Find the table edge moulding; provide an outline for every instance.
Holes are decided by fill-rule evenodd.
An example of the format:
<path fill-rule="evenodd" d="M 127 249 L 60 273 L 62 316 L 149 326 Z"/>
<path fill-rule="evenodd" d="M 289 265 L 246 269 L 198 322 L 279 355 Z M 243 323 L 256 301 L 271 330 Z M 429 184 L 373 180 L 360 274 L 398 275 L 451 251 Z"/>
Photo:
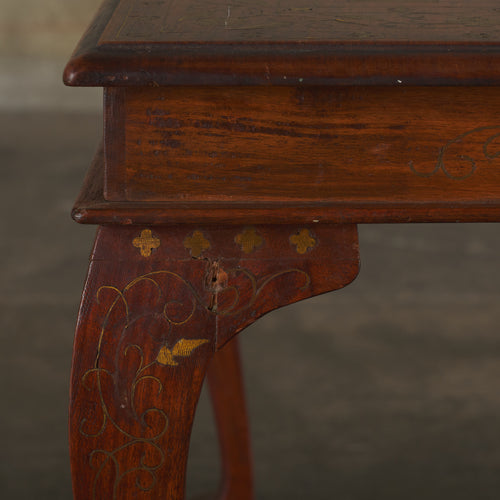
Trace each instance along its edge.
<path fill-rule="evenodd" d="M 500 10 L 492 0 L 480 0 L 472 6 L 459 1 L 337 0 L 291 1 L 213 2 L 208 10 L 202 0 L 105 0 L 67 65 L 63 79 L 68 86 L 104 86 L 104 134 L 71 215 L 78 222 L 99 225 L 78 317 L 72 366 L 70 404 L 70 450 L 74 499 L 183 499 L 191 427 L 203 380 L 207 376 L 217 421 L 222 462 L 221 500 L 252 500 L 253 494 L 251 450 L 237 334 L 264 314 L 279 307 L 348 285 L 359 273 L 358 223 L 417 222 L 500 222 Z"/>

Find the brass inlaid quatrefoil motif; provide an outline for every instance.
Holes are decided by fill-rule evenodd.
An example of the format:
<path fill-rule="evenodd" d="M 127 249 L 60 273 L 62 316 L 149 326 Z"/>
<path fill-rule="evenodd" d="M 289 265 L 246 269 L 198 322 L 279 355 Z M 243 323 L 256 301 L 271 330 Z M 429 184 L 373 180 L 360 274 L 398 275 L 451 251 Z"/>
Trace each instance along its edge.
<path fill-rule="evenodd" d="M 150 229 L 146 229 L 141 232 L 140 236 L 134 238 L 133 242 L 133 246 L 140 249 L 140 252 L 143 257 L 149 257 L 154 249 L 158 248 L 160 245 L 160 239 L 152 235 L 152 231 Z"/>
<path fill-rule="evenodd" d="M 251 253 L 255 249 L 259 247 L 263 244 L 263 239 L 257 232 L 255 228 L 245 228 L 242 233 L 241 233 L 236 236 L 234 241 L 241 246 L 243 252 L 247 254 Z"/>
<path fill-rule="evenodd" d="M 305 254 L 309 250 L 315 247 L 317 243 L 316 239 L 313 237 L 308 229 L 302 229 L 295 234 L 291 235 L 289 239 L 292 244 L 296 246 L 296 251 L 300 254 Z"/>
<path fill-rule="evenodd" d="M 196 258 L 200 256 L 204 251 L 210 248 L 210 242 L 206 239 L 201 231 L 197 230 L 192 233 L 192 235 L 185 238 L 184 243 L 184 248 L 189 249 L 192 257 Z"/>

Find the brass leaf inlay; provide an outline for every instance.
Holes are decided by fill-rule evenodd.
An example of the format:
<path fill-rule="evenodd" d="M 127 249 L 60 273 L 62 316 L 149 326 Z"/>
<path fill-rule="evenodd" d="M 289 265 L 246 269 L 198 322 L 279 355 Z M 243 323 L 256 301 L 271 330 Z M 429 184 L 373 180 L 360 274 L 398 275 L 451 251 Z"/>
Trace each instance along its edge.
<path fill-rule="evenodd" d="M 146 229 L 141 232 L 140 236 L 134 238 L 133 242 L 133 246 L 140 249 L 141 255 L 145 257 L 149 257 L 154 249 L 158 248 L 160 245 L 160 239 L 152 235 L 152 231 L 150 229 Z"/>
<path fill-rule="evenodd" d="M 245 228 L 242 233 L 241 233 L 236 236 L 234 241 L 241 246 L 243 252 L 247 254 L 251 253 L 255 249 L 259 247 L 263 244 L 263 238 L 257 233 L 255 228 Z"/>
<path fill-rule="evenodd" d="M 192 233 L 192 235 L 185 238 L 184 243 L 184 247 L 190 250 L 191 256 L 196 258 L 200 256 L 204 251 L 210 248 L 210 242 L 204 237 L 202 231 L 197 230 Z"/>
<path fill-rule="evenodd" d="M 314 248 L 317 242 L 308 229 L 301 229 L 299 232 L 291 236 L 290 237 L 290 242 L 296 246 L 296 251 L 300 254 L 304 254 L 310 249 Z"/>
<path fill-rule="evenodd" d="M 165 346 L 161 348 L 156 359 L 159 364 L 166 366 L 178 366 L 179 363 L 175 360 L 175 357 L 189 357 L 195 349 L 208 342 L 210 342 L 206 339 L 183 339 L 178 340 L 172 349 Z"/>
<path fill-rule="evenodd" d="M 302 269 L 290 268 L 259 277 L 247 269 L 239 267 L 223 271 L 216 261 L 207 274 L 210 296 L 215 298 L 215 302 L 210 302 L 199 296 L 194 286 L 179 274 L 166 269 L 154 271 L 134 278 L 125 287 L 120 289 L 112 285 L 102 285 L 96 292 L 96 304 L 108 304 L 101 326 L 95 357 L 81 379 L 81 385 L 100 404 L 100 411 L 92 412 L 92 418 L 88 418 L 86 410 L 80 415 L 79 432 L 82 437 L 102 445 L 94 448 L 88 457 L 88 465 L 94 469 L 95 457 L 101 457 L 100 465 L 93 475 L 89 499 L 103 498 L 117 500 L 117 493 L 131 474 L 140 477 L 148 476 L 152 479 L 146 484 L 136 481 L 134 486 L 142 493 L 151 492 L 151 497 L 158 481 L 158 476 L 167 459 L 166 450 L 161 446 L 163 437 L 169 432 L 169 417 L 163 406 L 157 407 L 154 397 L 144 410 L 145 400 L 141 401 L 141 411 L 136 406 L 135 390 L 139 384 L 146 384 L 145 389 L 157 394 L 165 390 L 164 379 L 153 371 L 160 366 L 177 367 L 203 344 L 211 345 L 209 339 L 179 339 L 170 348 L 167 343 L 167 336 L 171 329 L 189 323 L 199 309 L 210 311 L 214 316 L 234 317 L 251 310 L 269 285 L 284 276 L 293 275 L 302 279 L 302 283 L 294 280 L 300 296 L 311 284 L 311 277 Z M 129 321 L 137 307 L 144 305 L 141 299 L 144 294 L 156 297 L 156 306 L 148 312 L 144 311 L 144 317 L 151 316 L 152 321 L 161 320 L 162 327 L 169 325 L 150 358 L 150 349 L 142 331 L 136 330 L 137 337 L 128 337 Z M 232 300 L 224 301 L 222 308 L 217 309 L 217 294 L 226 290 L 233 294 Z M 128 355 L 133 352 L 142 360 L 133 373 Z M 128 340 L 117 353 L 112 339 L 118 337 Z M 125 447 L 133 452 L 132 459 L 121 453 Z M 114 433 L 121 439 L 107 439 L 107 433 Z M 144 415 L 155 416 L 144 426 Z M 232 286 L 228 286 L 228 279 L 239 277 Z M 114 470 L 114 480 L 108 480 L 110 470 Z M 140 292 L 131 293 L 137 285 L 141 287 Z M 120 377 L 122 370 L 126 370 L 127 378 Z M 134 299 L 141 302 L 135 305 L 128 301 Z M 144 453 L 149 453 L 148 461 L 143 460 Z M 149 295 L 145 286 L 156 292 Z M 118 411 L 121 418 L 116 418 Z"/>

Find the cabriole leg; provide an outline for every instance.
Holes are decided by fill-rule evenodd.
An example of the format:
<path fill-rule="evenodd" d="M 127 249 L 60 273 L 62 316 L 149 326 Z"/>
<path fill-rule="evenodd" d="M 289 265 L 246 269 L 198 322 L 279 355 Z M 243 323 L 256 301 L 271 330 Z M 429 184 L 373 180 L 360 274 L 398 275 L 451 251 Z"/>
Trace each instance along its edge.
<path fill-rule="evenodd" d="M 99 229 L 81 305 L 75 339 L 70 398 L 70 447 L 75 500 L 156 499 L 180 500 L 184 498 L 186 465 L 192 423 L 202 383 L 213 355 L 245 327 L 267 312 L 290 303 L 345 286 L 356 277 L 358 270 L 357 227 L 350 225 L 320 225 L 307 227 L 271 226 L 250 227 L 226 226 L 196 228 L 188 226 L 156 226 L 152 228 L 108 226 Z M 210 374 L 222 447 L 225 478 L 222 500 L 240 500 L 252 497 L 250 456 L 241 377 L 235 345 L 229 344 L 226 351 L 219 352 Z M 234 379 L 224 388 L 220 381 L 232 375 Z M 242 445 L 241 450 L 234 450 L 233 438 Z"/>
<path fill-rule="evenodd" d="M 215 317 L 207 308 L 210 294 L 204 285 L 207 262 L 177 257 L 174 249 L 169 255 L 155 251 L 164 239 L 148 231 L 129 231 L 118 228 L 101 228 L 98 234 L 85 287 L 75 340 L 71 388 L 70 422 L 71 458 L 75 500 L 154 499 L 180 500 L 184 498 L 185 472 L 192 422 L 202 383 L 215 346 Z"/>
<path fill-rule="evenodd" d="M 249 429 L 242 370 L 237 336 L 226 345 L 216 353 L 208 369 L 207 378 L 215 415 L 221 453 L 222 471 L 222 478 L 219 496 L 219 500 L 253 500 L 253 483 L 252 460 Z"/>

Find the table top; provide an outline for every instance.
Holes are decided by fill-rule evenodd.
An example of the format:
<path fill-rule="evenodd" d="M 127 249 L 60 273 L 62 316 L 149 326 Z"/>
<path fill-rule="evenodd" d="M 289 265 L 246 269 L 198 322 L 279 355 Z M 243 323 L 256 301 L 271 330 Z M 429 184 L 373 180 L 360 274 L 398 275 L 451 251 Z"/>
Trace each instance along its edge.
<path fill-rule="evenodd" d="M 246 223 L 318 222 L 355 223 L 367 222 L 500 221 L 499 125 L 497 111 L 500 100 L 500 5 L 497 0 L 329 0 L 145 0 L 106 0 L 71 58 L 64 75 L 67 84 L 106 87 L 104 151 L 99 151 L 73 215 L 78 221 L 98 223 L 216 223 L 227 221 Z"/>
<path fill-rule="evenodd" d="M 325 41 L 397 41 L 500 41 L 500 10 L 496 1 L 486 0 L 465 1 L 461 0 L 405 0 L 318 0 L 306 2 L 302 0 L 160 0 L 153 2 L 146 0 L 122 0 L 117 6 L 101 37 L 101 43 L 126 42 L 238 42 Z"/>
<path fill-rule="evenodd" d="M 106 0 L 73 56 L 65 72 L 65 82 L 72 85 L 255 85 L 408 84 L 439 85 L 453 84 L 500 85 L 500 6 L 497 0 L 418 0 L 274 0 Z"/>

